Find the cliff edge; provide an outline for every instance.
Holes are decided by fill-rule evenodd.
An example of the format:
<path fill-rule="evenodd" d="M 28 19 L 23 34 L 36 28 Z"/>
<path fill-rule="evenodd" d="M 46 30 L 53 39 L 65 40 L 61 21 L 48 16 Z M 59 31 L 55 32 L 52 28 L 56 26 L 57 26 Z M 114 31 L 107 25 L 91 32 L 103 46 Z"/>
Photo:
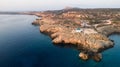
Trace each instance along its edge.
<path fill-rule="evenodd" d="M 102 59 L 102 55 L 101 52 L 105 50 L 114 46 L 114 42 L 108 38 L 109 35 L 113 33 L 120 33 L 120 26 L 116 24 L 110 22 L 106 23 L 96 24 L 90 24 L 86 22 L 88 21 L 82 21 L 77 18 L 78 17 L 86 17 L 84 16 L 79 16 L 77 13 L 77 15 L 75 14 L 74 16 L 74 12 L 72 13 L 73 15 L 68 14 L 67 16 L 66 13 L 65 13 L 58 15 L 57 15 L 53 13 L 43 12 L 45 13 L 38 13 L 37 16 L 38 16 L 38 14 L 40 15 L 39 19 L 38 19 L 32 23 L 35 24 L 40 25 L 40 32 L 47 34 L 52 38 L 52 42 L 55 44 L 68 44 L 77 46 L 77 49 L 81 51 L 80 52 L 79 57 L 84 60 L 89 60 L 87 59 L 92 58 L 96 61 L 100 61 Z M 72 20 L 71 18 L 72 16 Z"/>

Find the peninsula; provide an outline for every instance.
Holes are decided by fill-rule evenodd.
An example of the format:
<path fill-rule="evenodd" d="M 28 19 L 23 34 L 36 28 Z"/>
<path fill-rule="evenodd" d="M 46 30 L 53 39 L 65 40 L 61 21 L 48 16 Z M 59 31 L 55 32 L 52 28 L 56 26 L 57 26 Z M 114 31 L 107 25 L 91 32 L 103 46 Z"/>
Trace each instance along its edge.
<path fill-rule="evenodd" d="M 64 8 L 66 9 L 59 10 L 55 10 L 39 12 L 32 13 L 37 16 L 39 17 L 31 24 L 38 25 L 40 25 L 40 31 L 43 33 L 47 34 L 52 38 L 52 42 L 55 44 L 73 45 L 77 47 L 78 50 L 80 50 L 80 54 L 78 55 L 81 59 L 86 60 L 88 60 L 90 58 L 94 59 L 95 61 L 99 61 L 103 58 L 102 57 L 101 51 L 102 52 L 105 50 L 114 46 L 114 41 L 109 39 L 108 36 L 114 33 L 120 33 L 120 9 L 111 9 L 113 8 L 105 9 L 89 9 L 71 8 Z"/>

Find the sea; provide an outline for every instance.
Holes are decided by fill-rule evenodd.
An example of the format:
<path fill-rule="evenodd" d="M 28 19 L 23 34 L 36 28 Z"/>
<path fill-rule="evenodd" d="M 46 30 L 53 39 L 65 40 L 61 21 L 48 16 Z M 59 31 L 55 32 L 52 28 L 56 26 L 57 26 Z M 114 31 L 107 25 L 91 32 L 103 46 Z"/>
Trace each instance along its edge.
<path fill-rule="evenodd" d="M 36 26 L 31 24 L 37 17 L 33 15 L 0 15 L 0 67 L 120 67 L 120 35 L 118 34 L 114 34 L 108 37 L 113 40 L 114 40 L 115 44 L 113 48 L 108 49 L 103 52 L 102 53 L 103 57 L 101 61 L 99 62 L 95 62 L 94 60 L 90 59 L 86 61 L 81 60 L 78 55 L 79 55 L 80 51 L 77 50 L 77 49 L 67 46 L 54 45 L 50 37 L 46 35 L 41 33 L 39 29 L 39 26 Z"/>

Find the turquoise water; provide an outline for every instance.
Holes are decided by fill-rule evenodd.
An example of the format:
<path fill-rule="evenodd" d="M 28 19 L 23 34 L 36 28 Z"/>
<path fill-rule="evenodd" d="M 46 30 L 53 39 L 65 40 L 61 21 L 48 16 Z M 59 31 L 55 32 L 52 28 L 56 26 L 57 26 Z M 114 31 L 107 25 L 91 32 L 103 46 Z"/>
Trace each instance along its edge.
<path fill-rule="evenodd" d="M 39 28 L 40 27 L 31 25 L 32 21 L 33 21 L 38 17 L 26 15 L 0 15 L 0 67 L 120 67 L 120 57 L 120 43 L 119 38 L 120 40 L 120 35 L 113 35 L 109 37 L 114 40 L 115 40 L 115 47 L 105 51 L 104 53 L 103 51 L 103 58 L 101 62 L 95 62 L 92 60 L 91 59 L 87 61 L 83 61 L 78 57 L 79 51 L 76 50 L 76 49 L 64 46 L 56 46 L 52 44 L 51 39 L 47 36 L 41 33 L 40 34 Z"/>

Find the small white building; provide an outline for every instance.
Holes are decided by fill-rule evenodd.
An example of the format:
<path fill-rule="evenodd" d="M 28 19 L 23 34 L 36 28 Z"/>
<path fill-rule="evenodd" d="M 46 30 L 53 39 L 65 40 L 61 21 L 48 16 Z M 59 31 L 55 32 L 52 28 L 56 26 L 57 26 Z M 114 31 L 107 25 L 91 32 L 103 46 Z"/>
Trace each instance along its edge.
<path fill-rule="evenodd" d="M 83 32 L 83 29 L 77 28 L 71 32 L 75 33 L 79 33 Z"/>
<path fill-rule="evenodd" d="M 82 29 L 78 30 L 76 28 L 75 32 L 78 32 L 79 33 L 84 31 Z"/>

